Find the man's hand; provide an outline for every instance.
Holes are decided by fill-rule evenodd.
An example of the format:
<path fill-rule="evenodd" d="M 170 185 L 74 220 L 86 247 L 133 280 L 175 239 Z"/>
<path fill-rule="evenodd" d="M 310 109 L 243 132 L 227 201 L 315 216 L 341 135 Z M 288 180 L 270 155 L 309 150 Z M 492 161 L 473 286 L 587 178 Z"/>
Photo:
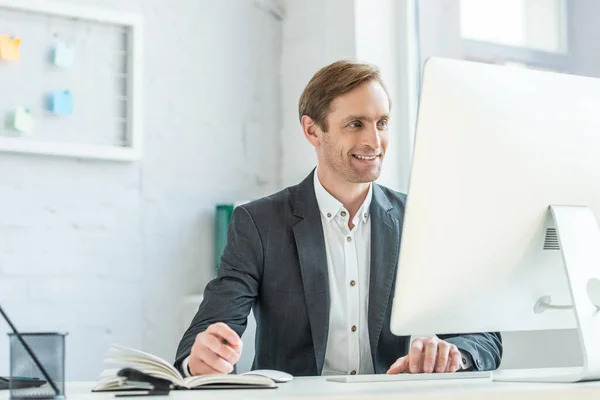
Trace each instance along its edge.
<path fill-rule="evenodd" d="M 209 326 L 205 331 L 198 334 L 192 347 L 191 353 L 188 364 L 191 375 L 220 374 L 224 374 L 231 373 L 235 364 L 239 361 L 242 350 L 242 342 L 237 333 L 224 323 L 216 323 Z"/>
<path fill-rule="evenodd" d="M 409 352 L 406 356 L 400 358 L 388 369 L 387 374 L 410 373 L 452 372 L 456 372 L 460 366 L 461 354 L 456 346 L 434 336 L 432 337 L 415 339 L 412 343 Z"/>

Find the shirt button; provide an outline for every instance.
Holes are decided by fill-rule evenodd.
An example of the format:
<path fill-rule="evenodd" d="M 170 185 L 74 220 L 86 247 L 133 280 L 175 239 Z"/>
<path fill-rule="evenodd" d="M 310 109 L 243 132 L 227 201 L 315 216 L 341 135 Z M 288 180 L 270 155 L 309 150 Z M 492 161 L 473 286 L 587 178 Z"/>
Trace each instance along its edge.
<path fill-rule="evenodd" d="M 352 240 L 353 239 L 349 236 L 346 238 L 347 242 L 351 242 Z"/>
<path fill-rule="evenodd" d="M 351 375 L 356 375 L 356 370 L 352 370 L 351 373 Z"/>
<path fill-rule="evenodd" d="M 351 332 L 356 332 L 357 328 L 354 324 L 351 329 L 353 331 Z"/>
<path fill-rule="evenodd" d="M 346 216 L 346 212 L 345 211 L 341 211 L 340 214 L 343 218 L 344 217 Z"/>
<path fill-rule="evenodd" d="M 366 213 L 364 213 L 364 218 L 367 218 L 368 216 L 368 214 Z"/>
<path fill-rule="evenodd" d="M 327 217 L 329 218 L 333 215 L 331 213 L 327 213 Z"/>
<path fill-rule="evenodd" d="M 351 280 L 350 283 L 351 286 L 355 286 L 356 284 L 355 280 Z"/>

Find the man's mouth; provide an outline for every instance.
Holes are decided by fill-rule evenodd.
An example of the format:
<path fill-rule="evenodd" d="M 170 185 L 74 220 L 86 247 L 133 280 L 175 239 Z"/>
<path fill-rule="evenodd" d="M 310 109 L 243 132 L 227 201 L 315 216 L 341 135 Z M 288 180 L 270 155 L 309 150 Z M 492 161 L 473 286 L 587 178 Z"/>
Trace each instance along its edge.
<path fill-rule="evenodd" d="M 352 156 L 358 159 L 362 160 L 366 160 L 368 161 L 373 160 L 379 157 L 379 155 L 364 155 L 352 154 Z"/>

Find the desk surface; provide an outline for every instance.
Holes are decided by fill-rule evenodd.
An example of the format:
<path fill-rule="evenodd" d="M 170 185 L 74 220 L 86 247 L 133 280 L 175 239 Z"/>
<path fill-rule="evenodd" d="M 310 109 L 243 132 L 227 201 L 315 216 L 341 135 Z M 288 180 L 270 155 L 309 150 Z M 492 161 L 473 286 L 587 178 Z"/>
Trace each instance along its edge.
<path fill-rule="evenodd" d="M 504 383 L 495 382 L 485 379 L 461 380 L 370 383 L 338 383 L 326 381 L 324 377 L 296 378 L 291 382 L 280 384 L 277 389 L 229 390 L 172 391 L 169 397 L 174 400 L 185 400 L 200 399 L 204 400 L 257 399 L 285 398 L 290 399 L 342 399 L 346 398 L 359 399 L 377 399 L 408 398 L 420 400 L 438 399 L 477 399 L 494 400 L 503 399 L 518 400 L 522 399 L 533 400 L 553 400 L 560 399 L 577 400 L 600 399 L 600 382 L 591 382 L 572 384 Z M 115 400 L 114 393 L 90 393 L 94 383 L 67 383 L 66 396 L 69 400 Z M 0 400 L 9 400 L 8 391 L 0 391 Z M 168 397 L 137 397 L 137 399 L 165 399 Z"/>

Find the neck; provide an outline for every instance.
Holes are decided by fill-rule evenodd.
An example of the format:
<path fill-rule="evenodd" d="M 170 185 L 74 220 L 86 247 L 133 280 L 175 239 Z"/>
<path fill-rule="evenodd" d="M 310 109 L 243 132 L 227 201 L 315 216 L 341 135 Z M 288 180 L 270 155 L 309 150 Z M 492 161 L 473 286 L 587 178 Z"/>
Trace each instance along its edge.
<path fill-rule="evenodd" d="M 368 193 L 369 189 L 371 183 L 356 183 L 341 179 L 325 169 L 317 169 L 317 176 L 322 186 L 335 198 L 342 203 L 345 208 L 350 212 L 351 216 L 354 216 L 364 201 Z"/>

